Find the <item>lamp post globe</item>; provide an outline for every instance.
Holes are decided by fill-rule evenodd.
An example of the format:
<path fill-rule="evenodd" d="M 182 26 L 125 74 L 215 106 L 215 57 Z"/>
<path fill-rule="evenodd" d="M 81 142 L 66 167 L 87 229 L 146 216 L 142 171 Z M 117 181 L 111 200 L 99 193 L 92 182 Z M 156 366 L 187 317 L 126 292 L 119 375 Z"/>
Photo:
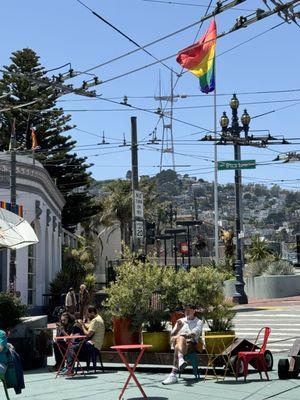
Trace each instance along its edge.
<path fill-rule="evenodd" d="M 251 118 L 246 109 L 245 108 L 244 112 L 241 117 L 241 122 L 244 127 L 247 126 L 249 126 L 251 119 Z"/>
<path fill-rule="evenodd" d="M 236 94 L 233 94 L 233 96 L 230 101 L 230 106 L 232 110 L 237 110 L 239 106 L 239 101 L 237 97 L 236 98 Z"/>
<path fill-rule="evenodd" d="M 223 114 L 221 118 L 220 119 L 220 124 L 222 128 L 222 130 L 226 130 L 229 124 L 229 119 L 226 114 L 226 112 L 223 112 Z"/>

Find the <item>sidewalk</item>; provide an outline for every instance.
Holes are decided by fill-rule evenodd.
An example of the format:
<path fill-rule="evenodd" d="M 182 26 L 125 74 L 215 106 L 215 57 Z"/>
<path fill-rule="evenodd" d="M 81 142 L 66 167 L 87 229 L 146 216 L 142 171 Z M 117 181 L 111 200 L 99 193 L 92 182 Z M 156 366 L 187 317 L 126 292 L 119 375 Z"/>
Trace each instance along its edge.
<path fill-rule="evenodd" d="M 195 381 L 191 374 L 184 374 L 178 384 L 163 386 L 161 382 L 167 374 L 158 371 L 153 373 L 153 369 L 148 372 L 137 372 L 137 376 L 150 400 L 194 400 L 198 399 L 223 400 L 265 400 L 269 399 L 282 400 L 298 400 L 300 396 L 300 379 L 294 380 L 278 380 L 276 369 L 270 373 L 270 381 L 260 380 L 257 373 L 253 372 L 249 375 L 246 384 L 241 377 L 238 381 L 231 377 L 218 381 L 210 377 L 206 380 Z M 109 369 L 104 373 L 89 374 L 85 377 L 79 375 L 68 379 L 61 377 L 55 379 L 55 374 L 49 372 L 45 369 L 26 372 L 26 388 L 21 395 L 15 395 L 12 389 L 9 390 L 11 400 L 25 399 L 36 400 L 71 400 L 88 399 L 116 400 L 128 375 L 127 371 L 115 368 Z M 135 400 L 142 399 L 140 392 L 131 382 L 125 393 L 124 400 Z M 277 368 L 278 357 L 275 357 L 274 368 Z M 0 398 L 4 397 L 4 393 L 0 387 Z"/>
<path fill-rule="evenodd" d="M 294 305 L 296 306 L 300 306 L 300 295 L 296 296 L 288 297 L 269 299 L 258 299 L 250 298 L 248 304 L 241 305 L 237 305 L 235 308 L 237 309 L 242 308 L 251 308 L 270 307 L 281 307 Z"/>

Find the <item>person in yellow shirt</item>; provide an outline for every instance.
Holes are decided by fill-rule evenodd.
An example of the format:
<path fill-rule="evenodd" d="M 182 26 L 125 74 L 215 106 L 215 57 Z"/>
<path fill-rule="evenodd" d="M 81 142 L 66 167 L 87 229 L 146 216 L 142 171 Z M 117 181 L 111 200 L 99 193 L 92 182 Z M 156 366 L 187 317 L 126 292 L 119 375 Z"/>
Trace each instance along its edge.
<path fill-rule="evenodd" d="M 102 318 L 98 313 L 97 308 L 93 306 L 89 306 L 87 310 L 89 321 L 87 324 L 81 323 L 81 327 L 83 331 L 83 332 L 87 337 L 87 341 L 91 343 L 96 349 L 101 350 L 104 338 L 105 330 L 104 322 Z"/>

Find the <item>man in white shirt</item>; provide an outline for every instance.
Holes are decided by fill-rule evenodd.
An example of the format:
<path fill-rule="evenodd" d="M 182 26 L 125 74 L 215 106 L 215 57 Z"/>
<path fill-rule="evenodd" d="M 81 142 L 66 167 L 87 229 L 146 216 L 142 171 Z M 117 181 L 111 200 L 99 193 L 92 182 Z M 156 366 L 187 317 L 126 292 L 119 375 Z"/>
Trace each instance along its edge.
<path fill-rule="evenodd" d="M 172 370 L 170 374 L 162 383 L 164 385 L 176 383 L 178 382 L 178 372 L 183 369 L 186 365 L 184 358 L 185 355 L 192 352 L 195 352 L 197 344 L 202 335 L 203 321 L 195 316 L 196 311 L 196 307 L 190 304 L 185 306 L 185 317 L 178 320 L 175 325 L 171 333 L 171 342 L 174 347 L 174 361 Z"/>

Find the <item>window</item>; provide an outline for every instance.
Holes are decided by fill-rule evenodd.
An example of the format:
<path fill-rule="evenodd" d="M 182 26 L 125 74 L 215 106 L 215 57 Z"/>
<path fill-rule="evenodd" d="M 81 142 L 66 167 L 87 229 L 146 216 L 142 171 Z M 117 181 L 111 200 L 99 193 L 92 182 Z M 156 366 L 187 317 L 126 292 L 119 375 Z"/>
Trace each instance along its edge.
<path fill-rule="evenodd" d="M 35 305 L 36 293 L 36 245 L 32 245 L 28 246 L 28 305 Z"/>

